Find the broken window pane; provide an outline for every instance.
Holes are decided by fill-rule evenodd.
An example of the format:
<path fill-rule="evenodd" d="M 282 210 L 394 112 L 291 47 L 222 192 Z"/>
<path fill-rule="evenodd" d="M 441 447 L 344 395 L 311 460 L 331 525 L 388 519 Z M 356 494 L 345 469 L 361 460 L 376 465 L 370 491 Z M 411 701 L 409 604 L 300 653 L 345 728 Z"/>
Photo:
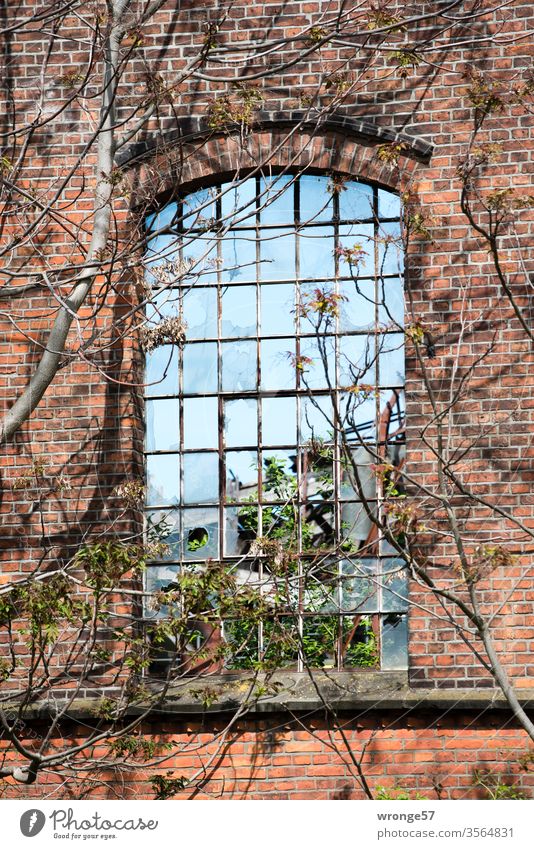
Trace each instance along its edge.
<path fill-rule="evenodd" d="M 184 504 L 215 502 L 219 500 L 219 454 L 207 453 L 184 454 L 183 462 L 184 474 Z"/>
<path fill-rule="evenodd" d="M 257 401 L 250 399 L 238 399 L 224 402 L 224 437 L 226 447 L 255 446 L 258 440 L 257 405 Z"/>
<path fill-rule="evenodd" d="M 217 293 L 216 288 L 199 288 L 195 286 L 183 294 L 183 317 L 186 325 L 185 332 L 187 341 L 198 339 L 208 339 L 217 337 Z"/>
<path fill-rule="evenodd" d="M 321 279 L 328 279 L 334 277 L 334 229 L 330 227 L 307 227 L 299 231 L 299 278 L 304 279 L 308 278 Z"/>
<path fill-rule="evenodd" d="M 260 184 L 260 191 L 258 202 L 260 209 L 261 224 L 293 224 L 294 216 L 294 177 L 290 175 L 281 175 L 267 179 L 261 179 Z"/>
<path fill-rule="evenodd" d="M 374 500 L 377 494 L 376 485 L 376 473 L 374 467 L 379 460 L 376 455 L 376 446 L 360 446 L 344 452 L 341 461 L 341 482 L 340 497 L 344 500 L 360 499 L 360 491 L 366 500 Z"/>
<path fill-rule="evenodd" d="M 290 334 L 295 333 L 295 293 L 293 284 L 273 284 L 260 286 L 261 298 L 261 335 L 266 336 Z"/>
<path fill-rule="evenodd" d="M 340 276 L 357 278 L 373 276 L 375 268 L 375 246 L 374 227 L 370 224 L 352 224 L 350 225 L 340 225 L 339 230 L 339 245 L 340 249 L 339 270 Z M 347 255 L 347 251 L 352 252 Z"/>
<path fill-rule="evenodd" d="M 221 217 L 224 227 L 237 227 L 254 226 L 256 219 L 256 183 L 255 179 L 249 179 L 242 182 L 238 185 L 230 188 L 223 186 L 221 199 L 222 213 Z"/>
<path fill-rule="evenodd" d="M 163 592 L 172 592 L 175 587 L 175 583 L 179 570 L 179 565 L 160 566 L 148 566 L 145 573 L 145 589 L 147 593 L 157 594 Z M 157 602 L 155 598 L 150 598 L 144 597 L 144 618 L 164 618 L 168 616 L 170 611 L 167 605 L 163 605 Z"/>
<path fill-rule="evenodd" d="M 344 439 L 350 444 L 358 445 L 362 442 L 370 442 L 376 440 L 376 421 L 377 403 L 374 388 L 355 388 L 354 392 L 340 393 L 339 406 L 339 414 L 344 434 Z"/>
<path fill-rule="evenodd" d="M 386 670 L 389 669 L 405 669 L 408 665 L 408 639 L 407 616 L 393 613 L 384 617 L 382 624 L 382 637 L 381 641 L 382 657 L 382 668 Z"/>
<path fill-rule="evenodd" d="M 202 286 L 217 282 L 217 269 L 219 265 L 217 249 L 217 235 L 213 232 L 208 232 L 201 235 L 188 235 L 183 238 L 183 244 L 182 255 L 184 266 L 190 279 Z"/>
<path fill-rule="evenodd" d="M 218 448 L 218 407 L 217 398 L 213 398 L 192 398 L 183 400 L 184 424 L 184 449 L 207 448 Z"/>
<path fill-rule="evenodd" d="M 376 312 L 377 308 L 375 294 L 375 282 L 370 280 L 341 281 L 339 285 L 339 293 L 341 297 L 339 304 L 339 331 L 360 331 L 374 327 L 376 320 Z"/>
<path fill-rule="evenodd" d="M 248 553 L 252 541 L 256 538 L 258 531 L 258 509 L 256 504 L 247 504 L 241 507 L 229 507 L 224 510 L 225 518 L 225 556 L 239 556 Z"/>
<path fill-rule="evenodd" d="M 365 184 L 352 181 L 348 181 L 343 184 L 342 190 L 339 193 L 339 202 L 340 216 L 341 220 L 348 220 L 369 219 L 373 219 L 373 190 L 371 186 Z"/>
<path fill-rule="evenodd" d="M 179 400 L 175 398 L 147 401 L 145 407 L 146 423 L 146 442 L 145 446 L 147 451 L 179 450 L 180 444 Z"/>
<path fill-rule="evenodd" d="M 226 342 L 221 344 L 222 356 L 222 390 L 229 392 L 239 392 L 257 389 L 257 344 L 255 340 L 250 341 Z"/>
<path fill-rule="evenodd" d="M 302 338 L 300 344 L 300 354 L 296 363 L 301 383 L 308 390 L 325 389 L 336 386 L 336 370 L 335 337 L 320 335 L 312 338 Z"/>
<path fill-rule="evenodd" d="M 294 445 L 296 441 L 296 399 L 292 397 L 262 399 L 262 445 Z"/>
<path fill-rule="evenodd" d="M 385 386 L 404 386 L 405 381 L 404 334 L 386 334 L 378 338 L 380 385 Z"/>
<path fill-rule="evenodd" d="M 377 563 L 375 559 L 368 558 L 357 561 L 341 561 L 341 607 L 343 612 L 353 611 L 360 613 L 373 612 L 378 609 L 378 594 L 376 580 Z"/>
<path fill-rule="evenodd" d="M 207 226 L 209 227 L 212 220 L 216 218 L 216 205 L 215 200 L 218 193 L 217 188 L 208 188 L 206 189 L 201 189 L 187 196 L 183 201 L 183 210 L 182 229 L 186 231 L 193 228 L 202 230 Z"/>
<path fill-rule="evenodd" d="M 402 279 L 398 278 L 389 278 L 391 279 L 380 280 L 378 286 L 379 316 L 379 320 L 381 324 L 389 326 L 393 329 L 398 329 L 404 327 L 404 315 L 405 311 L 404 290 Z"/>
<path fill-rule="evenodd" d="M 260 272 L 261 280 L 290 280 L 295 278 L 295 236 L 292 231 L 279 229 L 266 229 L 261 231 L 260 257 L 261 255 Z"/>
<path fill-rule="evenodd" d="M 219 512 L 217 508 L 208 507 L 188 508 L 182 510 L 182 548 L 184 560 L 204 560 L 218 557 L 219 551 Z"/>
<path fill-rule="evenodd" d="M 250 497 L 258 489 L 258 456 L 256 451 L 228 451 L 225 455 L 226 479 L 226 500 L 230 502 L 235 501 L 242 501 Z"/>
<path fill-rule="evenodd" d="M 235 282 L 254 281 L 256 277 L 256 235 L 254 231 L 239 231 L 225 234 L 221 242 L 221 280 L 225 283 L 230 284 Z"/>
<path fill-rule="evenodd" d="M 146 385 L 145 390 L 147 396 L 152 396 L 177 394 L 178 390 L 178 350 L 176 346 L 168 345 L 163 345 L 146 354 L 145 367 L 145 381 Z"/>
<path fill-rule="evenodd" d="M 288 389 L 294 389 L 296 384 L 296 372 L 295 339 L 271 339 L 262 341 L 260 346 L 261 368 L 261 388 L 268 391 Z"/>
<path fill-rule="evenodd" d="M 332 401 L 330 396 L 315 396 L 303 398 L 301 402 L 300 437 L 301 444 L 305 444 L 310 441 L 319 442 L 329 442 L 333 440 L 335 430 L 334 425 Z"/>
<path fill-rule="evenodd" d="M 408 605 L 407 597 L 408 587 L 408 575 L 406 565 L 404 561 L 400 559 L 394 560 L 381 560 L 381 572 L 378 577 L 382 587 L 382 602 L 381 609 L 385 612 L 406 612 Z"/>
<path fill-rule="evenodd" d="M 353 550 L 358 550 L 360 544 L 367 541 L 373 524 L 371 519 L 366 511 L 376 509 L 372 503 L 368 504 L 367 508 L 360 502 L 343 502 L 341 511 L 342 531 L 342 539 L 348 543 L 354 543 Z M 347 544 L 347 548 L 351 547 Z"/>
<path fill-rule="evenodd" d="M 397 275 L 402 273 L 403 269 L 403 248 L 399 221 L 380 225 L 378 239 L 378 266 L 377 270 L 379 274 L 392 274 Z"/>
<path fill-rule="evenodd" d="M 262 497 L 264 501 L 274 501 L 285 502 L 295 497 L 297 489 L 297 453 L 295 448 L 284 451 L 271 449 L 264 451 L 262 471 Z"/>
<path fill-rule="evenodd" d="M 392 218 L 399 219 L 401 210 L 400 197 L 390 191 L 379 189 L 378 192 L 378 213 L 381 218 Z"/>
<path fill-rule="evenodd" d="M 358 335 L 356 336 L 343 336 L 339 341 L 339 348 L 340 352 L 339 363 L 340 374 L 339 381 L 341 386 L 358 386 L 365 385 L 370 386 L 375 384 L 376 367 L 377 361 L 374 338 L 366 335 Z"/>
<path fill-rule="evenodd" d="M 197 343 L 186 345 L 183 352 L 183 388 L 185 394 L 202 394 L 217 392 L 217 344 L 213 342 L 209 343 Z"/>
<path fill-rule="evenodd" d="M 157 511 L 149 511 L 146 515 L 146 535 L 147 543 L 152 546 L 164 546 L 163 550 L 158 551 L 158 560 L 167 561 L 176 561 L 180 559 L 181 555 L 181 520 L 180 511 L 176 510 L 159 510 Z"/>
<path fill-rule="evenodd" d="M 239 286 L 237 287 L 224 287 L 222 294 L 222 337 L 246 337 L 256 335 L 256 286 Z"/>
<path fill-rule="evenodd" d="M 329 189 L 329 178 L 322 175 L 302 175 L 299 180 L 300 190 L 300 223 L 309 223 L 333 219 L 333 208 L 332 193 Z"/>
<path fill-rule="evenodd" d="M 179 456 L 175 454 L 167 454 L 163 455 L 147 455 L 147 476 L 148 480 L 147 499 L 147 505 L 166 505 L 177 504 L 179 499 Z"/>

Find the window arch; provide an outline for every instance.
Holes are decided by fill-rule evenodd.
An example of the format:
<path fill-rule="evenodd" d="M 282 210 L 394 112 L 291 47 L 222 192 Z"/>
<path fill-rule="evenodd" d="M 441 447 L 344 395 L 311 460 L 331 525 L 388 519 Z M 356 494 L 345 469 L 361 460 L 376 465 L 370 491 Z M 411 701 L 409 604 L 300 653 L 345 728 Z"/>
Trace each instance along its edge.
<path fill-rule="evenodd" d="M 276 627 L 288 636 L 277 664 L 295 666 L 405 668 L 407 653 L 405 568 L 372 521 L 381 509 L 383 483 L 382 466 L 398 488 L 404 455 L 404 358 L 402 261 L 399 196 L 363 182 L 322 175 L 285 173 L 272 177 L 257 176 L 200 189 L 148 217 L 149 240 L 146 261 L 151 291 L 144 332 L 161 344 L 147 346 L 146 377 L 147 528 L 149 536 L 166 542 L 167 552 L 147 569 L 147 589 L 168 588 L 179 572 L 204 568 L 207 561 L 216 561 L 235 576 L 239 584 L 259 588 L 267 602 L 265 620 L 244 631 L 240 621 L 224 621 L 216 638 L 237 648 L 227 665 L 240 668 L 273 654 Z M 284 603 L 270 619 L 268 599 L 279 596 L 283 585 Z M 186 337 L 183 347 L 172 343 L 172 329 L 184 324 Z M 147 607 L 146 618 L 165 615 L 165 610 Z"/>

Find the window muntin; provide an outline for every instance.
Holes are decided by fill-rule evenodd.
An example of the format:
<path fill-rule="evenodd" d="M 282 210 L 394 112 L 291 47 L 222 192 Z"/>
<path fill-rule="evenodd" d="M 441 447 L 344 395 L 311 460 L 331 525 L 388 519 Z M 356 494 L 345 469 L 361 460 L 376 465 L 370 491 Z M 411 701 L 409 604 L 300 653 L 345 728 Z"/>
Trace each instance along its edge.
<path fill-rule="evenodd" d="M 381 461 L 400 469 L 404 458 L 404 362 L 402 253 L 399 247 L 400 209 L 398 196 L 355 180 L 333 187 L 326 176 L 281 176 L 270 179 L 252 177 L 236 187 L 229 183 L 196 192 L 149 217 L 148 277 L 154 294 L 147 312 L 148 327 L 175 315 L 187 322 L 185 347 L 162 345 L 147 355 L 147 528 L 168 543 L 168 552 L 147 570 L 148 590 L 172 584 L 172 575 L 212 558 L 221 561 L 244 581 L 269 595 L 275 582 L 260 548 L 250 549 L 255 537 L 274 539 L 294 553 L 295 567 L 287 583 L 286 616 L 281 626 L 296 637 L 286 664 L 346 667 L 361 665 L 364 645 L 375 639 L 382 669 L 406 667 L 406 578 L 404 565 L 377 532 L 368 511 L 380 511 L 381 495 L 375 468 Z M 247 635 L 247 652 L 232 663 L 238 666 L 269 654 L 269 621 Z M 222 624 L 223 639 L 242 642 L 244 625 L 236 622 Z M 147 618 L 163 614 L 148 607 Z"/>

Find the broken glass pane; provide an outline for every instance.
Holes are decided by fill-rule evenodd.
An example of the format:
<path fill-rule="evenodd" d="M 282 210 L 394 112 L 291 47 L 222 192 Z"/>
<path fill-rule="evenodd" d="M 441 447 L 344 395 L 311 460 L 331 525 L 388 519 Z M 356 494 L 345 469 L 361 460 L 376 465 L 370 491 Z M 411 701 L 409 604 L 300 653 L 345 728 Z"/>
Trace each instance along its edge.
<path fill-rule="evenodd" d="M 373 224 L 347 224 L 339 227 L 339 240 L 340 252 L 349 250 L 352 254 L 340 255 L 339 264 L 339 276 L 349 276 L 355 278 L 370 276 L 374 275 L 374 259 L 375 245 Z"/>
<path fill-rule="evenodd" d="M 381 560 L 381 571 L 377 578 L 382 586 L 382 602 L 381 609 L 385 612 L 406 612 L 408 605 L 407 597 L 408 587 L 408 575 L 406 565 L 402 559 Z"/>
<path fill-rule="evenodd" d="M 184 419 L 184 449 L 207 448 L 218 448 L 218 406 L 217 397 L 211 398 L 196 398 L 184 399 L 183 403 Z"/>
<path fill-rule="evenodd" d="M 374 327 L 376 307 L 375 298 L 375 285 L 373 280 L 356 280 L 354 281 L 344 281 L 339 283 L 339 293 L 341 297 L 339 304 L 339 331 L 360 331 Z"/>
<path fill-rule="evenodd" d="M 262 400 L 262 445 L 294 445 L 296 441 L 296 398 L 292 397 L 283 398 L 268 398 Z"/>
<path fill-rule="evenodd" d="M 311 440 L 318 441 L 331 441 L 335 430 L 334 425 L 332 403 L 330 396 L 315 396 L 312 398 L 308 397 L 301 399 L 301 409 L 300 436 L 301 444 L 305 444 Z"/>
<path fill-rule="evenodd" d="M 261 388 L 268 391 L 288 389 L 294 389 L 296 384 L 296 369 L 295 344 L 294 339 L 271 339 L 262 341 L 260 354 L 261 358 Z"/>
<path fill-rule="evenodd" d="M 146 383 L 145 392 L 147 396 L 152 396 L 177 394 L 178 390 L 178 350 L 176 346 L 168 345 L 162 345 L 146 355 L 145 365 L 146 369 L 145 378 Z"/>
<path fill-rule="evenodd" d="M 145 592 L 155 594 L 162 592 L 170 592 L 174 591 L 176 578 L 179 572 L 179 565 L 171 565 L 165 566 L 160 565 L 147 567 L 145 574 Z M 170 612 L 168 606 L 159 604 L 154 598 L 150 598 L 144 597 L 144 618 L 164 618 L 168 616 Z"/>
<path fill-rule="evenodd" d="M 291 334 L 295 333 L 295 294 L 293 284 L 273 284 L 260 286 L 261 298 L 261 334 L 265 336 Z"/>
<path fill-rule="evenodd" d="M 297 364 L 301 385 L 310 390 L 325 389 L 336 386 L 336 371 L 335 340 L 333 336 L 321 336 L 302 338 L 300 342 L 300 353 Z"/>
<path fill-rule="evenodd" d="M 358 335 L 356 336 L 344 336 L 339 340 L 340 348 L 339 366 L 340 370 L 339 383 L 344 387 L 365 385 L 369 386 L 375 384 L 376 364 L 376 359 L 374 338 L 366 335 Z"/>
<path fill-rule="evenodd" d="M 400 197 L 394 194 L 390 191 L 379 189 L 378 192 L 378 210 L 380 218 L 394 218 L 399 219 L 401 210 Z"/>
<path fill-rule="evenodd" d="M 373 579 L 376 575 L 377 561 L 372 558 L 363 558 L 359 560 L 350 561 L 346 560 L 341 562 L 341 607 L 343 611 L 373 612 L 378 609 L 378 596 L 376 583 Z"/>
<path fill-rule="evenodd" d="M 300 452 L 301 464 L 300 472 L 301 476 L 300 497 L 302 501 L 319 500 L 327 500 L 332 498 L 334 494 L 333 469 L 333 446 L 318 442 L 314 442 Z"/>
<path fill-rule="evenodd" d="M 255 340 L 249 341 L 226 342 L 221 344 L 222 356 L 222 391 L 239 392 L 257 389 L 257 344 Z"/>
<path fill-rule="evenodd" d="M 381 641 L 382 657 L 382 669 L 405 669 L 408 665 L 408 648 L 407 641 L 408 637 L 407 616 L 393 613 L 384 617 L 382 621 L 382 637 Z"/>
<path fill-rule="evenodd" d="M 300 223 L 308 223 L 333 219 L 333 210 L 332 193 L 329 189 L 329 178 L 322 175 L 302 175 L 299 180 L 300 188 Z"/>
<path fill-rule="evenodd" d="M 146 514 L 146 537 L 148 545 L 165 545 L 166 549 L 157 553 L 157 560 L 168 561 L 179 560 L 181 555 L 180 511 L 176 510 L 160 510 L 156 511 L 151 511 Z"/>
<path fill-rule="evenodd" d="M 221 280 L 226 283 L 256 280 L 256 235 L 254 231 L 231 231 L 222 235 L 221 246 Z"/>
<path fill-rule="evenodd" d="M 380 367 L 380 384 L 383 386 L 404 386 L 405 382 L 405 364 L 404 335 L 393 333 L 381 336 L 378 340 Z"/>
<path fill-rule="evenodd" d="M 404 314 L 405 310 L 404 293 L 404 289 L 402 280 L 398 278 L 390 278 L 392 279 L 380 280 L 378 287 L 379 313 L 379 321 L 385 325 L 391 326 L 395 329 L 401 329 L 404 325 Z"/>
<path fill-rule="evenodd" d="M 183 458 L 184 478 L 184 504 L 217 502 L 219 498 L 219 459 L 218 454 L 210 453 L 195 453 L 193 454 L 185 454 Z"/>
<path fill-rule="evenodd" d="M 192 343 L 185 346 L 183 353 L 183 389 L 185 394 L 198 394 L 215 393 L 217 389 L 217 342 L 208 342 L 206 343 Z"/>
<path fill-rule="evenodd" d="M 179 410 L 179 402 L 176 398 L 147 401 L 145 406 L 146 420 L 146 451 L 179 450 L 180 433 Z"/>
<path fill-rule="evenodd" d="M 246 337 L 256 335 L 256 286 L 238 286 L 236 287 L 224 287 L 222 294 L 222 337 Z"/>
<path fill-rule="evenodd" d="M 261 260 L 259 272 L 262 280 L 290 280 L 295 278 L 295 236 L 293 231 L 279 229 L 261 230 L 261 241 L 260 250 Z"/>
<path fill-rule="evenodd" d="M 328 548 L 333 545 L 335 536 L 335 520 L 334 505 L 321 500 L 313 501 L 309 500 L 303 509 L 303 513 L 301 526 L 302 544 L 303 550 L 310 551 L 321 548 Z"/>
<path fill-rule="evenodd" d="M 250 497 L 258 488 L 258 457 L 256 451 L 228 451 L 225 456 L 226 474 L 226 500 L 229 502 L 238 501 L 242 501 Z"/>
<path fill-rule="evenodd" d="M 334 333 L 336 329 L 336 316 L 339 306 L 334 284 L 328 281 L 313 283 L 301 283 L 300 288 L 300 299 L 298 311 L 300 334 Z"/>
<path fill-rule="evenodd" d="M 263 456 L 262 479 L 262 499 L 267 502 L 272 501 L 284 502 L 295 497 L 297 488 L 296 449 L 295 448 L 284 451 L 269 449 L 264 451 Z"/>
<path fill-rule="evenodd" d="M 310 667 L 329 669 L 337 667 L 337 648 L 339 636 L 339 618 L 335 616 L 311 616 L 304 618 L 303 623 L 302 645 L 306 665 Z"/>
<path fill-rule="evenodd" d="M 147 327 L 150 328 L 158 324 L 164 319 L 170 317 L 179 317 L 180 313 L 180 292 L 175 288 L 166 288 L 162 290 L 154 290 L 151 296 L 151 300 L 146 304 L 145 312 L 147 319 Z"/>
<path fill-rule="evenodd" d="M 353 542 L 358 544 L 367 540 L 372 527 L 372 522 L 363 504 L 359 502 L 343 502 L 341 511 L 342 531 L 342 539 L 348 543 Z M 373 507 L 372 503 L 369 507 Z"/>
<path fill-rule="evenodd" d="M 377 272 L 380 274 L 401 274 L 403 270 L 403 248 L 399 222 L 390 222 L 379 226 L 378 243 L 379 248 L 378 255 L 378 263 Z"/>
<path fill-rule="evenodd" d="M 257 409 L 257 401 L 254 399 L 238 399 L 224 402 L 224 425 L 225 443 L 226 447 L 255 446 L 258 440 Z"/>
<path fill-rule="evenodd" d="M 373 218 L 373 190 L 371 186 L 353 181 L 347 181 L 338 195 L 339 199 L 340 216 L 341 220 L 364 219 L 369 219 Z"/>
<path fill-rule="evenodd" d="M 247 504 L 240 507 L 232 507 L 224 509 L 225 519 L 225 556 L 238 556 L 248 553 L 252 541 L 256 538 L 258 530 L 258 509 L 256 504 Z"/>
<path fill-rule="evenodd" d="M 148 481 L 147 498 L 147 505 L 168 505 L 177 504 L 179 499 L 179 454 L 167 454 L 163 455 L 147 455 L 147 477 Z"/>
<path fill-rule="evenodd" d="M 214 187 L 211 188 L 201 189 L 187 196 L 183 201 L 183 214 L 182 229 L 185 231 L 191 228 L 199 229 L 203 229 L 207 226 L 209 227 L 212 220 L 216 218 L 216 208 L 215 199 L 219 190 Z"/>
<path fill-rule="evenodd" d="M 339 414 L 346 441 L 350 444 L 358 444 L 362 441 L 367 442 L 376 440 L 376 401 L 374 389 L 372 388 L 353 392 L 340 394 L 339 405 Z"/>
<path fill-rule="evenodd" d="M 332 227 L 321 227 L 303 228 L 299 233 L 299 278 L 304 279 L 308 278 L 321 279 L 328 279 L 334 276 L 334 231 Z"/>
<path fill-rule="evenodd" d="M 177 202 L 171 202 L 156 212 L 152 213 L 147 216 L 145 221 L 146 229 L 150 231 L 158 231 L 170 227 L 176 222 L 177 214 Z"/>
<path fill-rule="evenodd" d="M 204 234 L 184 237 L 182 254 L 184 265 L 190 278 L 195 280 L 200 286 L 217 282 L 217 269 L 219 264 L 217 257 L 217 234 L 208 232 Z"/>
<path fill-rule="evenodd" d="M 260 195 L 258 199 L 262 224 L 293 224 L 294 218 L 294 178 L 290 175 L 282 175 L 268 179 L 261 179 L 260 184 Z"/>
<path fill-rule="evenodd" d="M 145 280 L 148 286 L 164 286 L 178 282 L 183 271 L 180 260 L 180 252 L 181 240 L 174 234 L 168 233 L 154 237 L 148 241 L 144 264 L 146 269 Z"/>
<path fill-rule="evenodd" d="M 185 332 L 187 340 L 217 338 L 217 293 L 216 288 L 198 288 L 194 286 L 183 295 L 183 315 L 186 325 Z"/>
<path fill-rule="evenodd" d="M 200 508 L 187 508 L 182 510 L 183 544 L 183 557 L 187 560 L 202 560 L 219 557 L 219 512 L 217 508 L 208 507 Z"/>
<path fill-rule="evenodd" d="M 256 180 L 253 178 L 244 181 L 234 187 L 229 188 L 229 184 L 223 185 L 221 201 L 222 209 L 222 219 L 223 227 L 231 226 L 235 227 L 254 226 L 256 218 L 255 212 L 256 202 Z"/>
<path fill-rule="evenodd" d="M 377 640 L 373 629 L 371 616 L 362 616 L 358 614 L 351 617 L 343 616 L 343 664 L 345 668 L 375 668 L 379 666 L 380 660 Z"/>

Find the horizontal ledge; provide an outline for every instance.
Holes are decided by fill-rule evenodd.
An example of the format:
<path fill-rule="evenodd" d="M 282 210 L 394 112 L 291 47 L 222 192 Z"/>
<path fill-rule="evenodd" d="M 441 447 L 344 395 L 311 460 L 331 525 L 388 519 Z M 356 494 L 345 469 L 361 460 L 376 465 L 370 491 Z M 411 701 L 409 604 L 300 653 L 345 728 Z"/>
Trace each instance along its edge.
<path fill-rule="evenodd" d="M 292 672 L 278 673 L 268 677 L 261 675 L 254 679 L 247 673 L 199 678 L 185 678 L 169 692 L 162 703 L 153 706 L 148 717 L 175 717 L 205 714 L 215 715 L 234 711 L 241 707 L 246 697 L 250 698 L 250 705 L 242 716 L 272 713 L 317 711 L 329 707 L 335 710 L 348 712 L 391 711 L 511 710 L 500 690 L 492 688 L 410 688 L 407 672 L 384 672 L 360 670 L 356 672 L 318 672 L 313 675 L 313 683 L 309 674 Z M 113 698 L 114 690 L 102 690 L 98 693 L 74 699 L 64 717 L 74 721 L 96 716 L 101 699 Z M 25 720 L 42 720 L 57 714 L 62 706 L 60 695 L 56 694 L 56 699 L 35 704 L 24 713 Z M 136 717 L 146 712 L 149 704 L 141 702 L 128 706 L 121 717 Z M 534 710 L 534 688 L 517 692 L 523 707 Z M 16 711 L 16 702 L 4 708 L 6 712 Z M 203 691 L 209 698 L 209 707 L 203 704 Z M 259 693 L 250 697 L 250 689 L 261 688 Z"/>
<path fill-rule="evenodd" d="M 304 110 L 291 110 L 280 112 L 261 110 L 257 114 L 250 130 L 255 131 L 301 125 L 302 129 L 317 129 L 323 133 L 335 131 L 371 144 L 402 144 L 402 154 L 427 164 L 433 154 L 433 145 L 421 139 L 380 126 L 369 120 L 359 119 L 339 114 L 333 114 L 327 117 L 315 116 Z M 240 130 L 239 125 L 231 125 L 223 130 L 215 130 L 209 126 L 208 118 L 197 116 L 178 119 L 176 128 L 126 146 L 115 155 L 115 162 L 120 167 L 128 167 L 172 144 L 216 136 L 237 134 Z"/>

